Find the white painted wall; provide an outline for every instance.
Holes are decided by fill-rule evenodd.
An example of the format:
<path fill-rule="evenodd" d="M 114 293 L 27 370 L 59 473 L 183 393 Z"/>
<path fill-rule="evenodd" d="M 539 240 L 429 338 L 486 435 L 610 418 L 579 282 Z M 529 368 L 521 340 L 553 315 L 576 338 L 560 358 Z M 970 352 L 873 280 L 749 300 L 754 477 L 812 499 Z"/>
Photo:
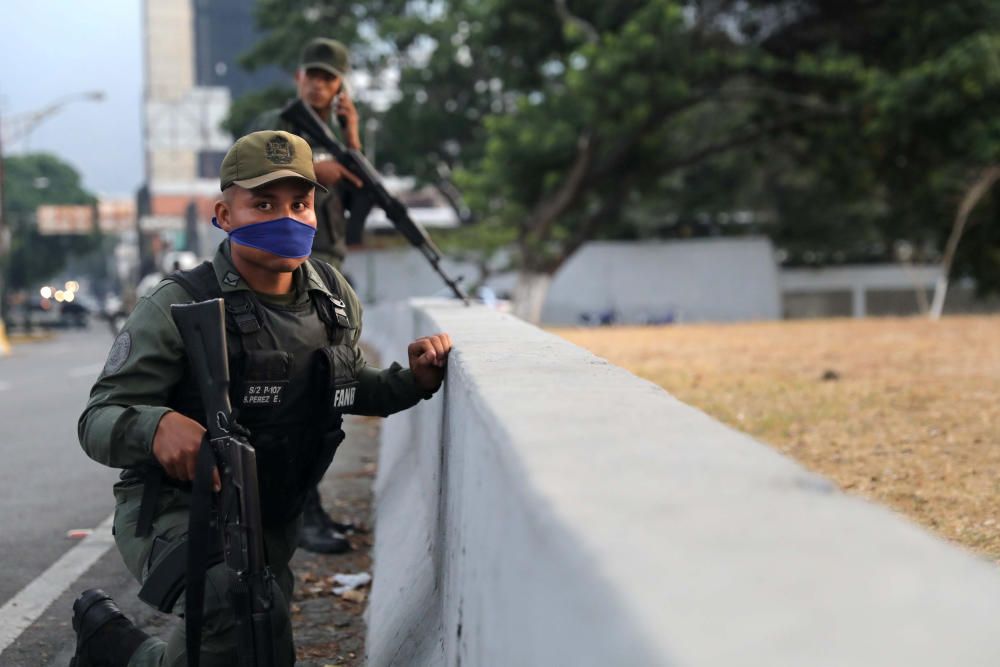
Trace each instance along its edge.
<path fill-rule="evenodd" d="M 365 317 L 365 335 L 387 361 L 404 356 L 405 344 L 416 335 L 446 329 L 456 342 L 445 387 L 435 398 L 385 421 L 376 490 L 375 578 L 368 614 L 368 665 L 601 665 L 919 666 L 1000 664 L 1000 573 L 995 566 L 946 543 L 887 510 L 837 492 L 831 484 L 769 448 L 679 402 L 654 385 L 512 317 L 448 302 L 418 302 L 370 308 Z"/>
<path fill-rule="evenodd" d="M 366 304 L 405 300 L 409 298 L 450 295 L 450 290 L 433 270 L 425 257 L 415 249 L 404 248 L 391 250 L 353 251 L 348 254 L 344 267 L 358 295 Z M 465 277 L 461 284 L 466 290 L 479 276 L 474 265 L 444 258 L 441 263 L 444 270 L 453 278 Z M 495 278 L 489 283 L 500 289 L 509 289 L 513 282 L 513 276 Z"/>
<path fill-rule="evenodd" d="M 682 322 L 778 319 L 782 316 L 777 271 L 770 240 L 761 238 L 697 239 L 679 241 L 593 242 L 586 245 L 556 274 L 543 312 L 542 321 L 548 324 L 581 324 L 580 314 L 614 310 L 622 323 L 644 323 L 671 315 L 673 320 Z"/>
<path fill-rule="evenodd" d="M 865 317 L 868 311 L 866 294 L 870 290 L 897 290 L 901 291 L 932 290 L 941 270 L 938 266 L 894 264 L 876 265 L 856 265 L 818 268 L 800 268 L 782 269 L 780 273 L 780 286 L 782 294 L 793 295 L 821 294 L 837 291 L 847 291 L 851 293 L 853 317 Z"/>
<path fill-rule="evenodd" d="M 858 265 L 816 268 L 795 268 L 783 269 L 780 274 L 780 285 L 783 292 L 808 292 L 843 289 L 850 290 L 854 288 L 896 290 L 932 288 L 940 272 L 940 267 L 922 265 L 918 266 L 897 264 L 881 264 L 879 265 Z"/>
<path fill-rule="evenodd" d="M 622 323 L 642 323 L 671 316 L 676 321 L 731 321 L 781 318 L 778 276 L 771 243 L 766 239 L 704 239 L 664 242 L 589 242 L 556 274 L 543 311 L 545 324 L 581 324 L 580 315 L 613 310 Z M 379 303 L 415 297 L 443 295 L 443 283 L 429 267 L 425 258 L 413 249 L 385 251 L 360 251 L 349 255 L 344 266 L 363 301 Z M 452 275 L 465 275 L 469 285 L 478 275 L 473 265 L 447 261 L 443 264 Z M 516 276 L 509 274 L 494 277 L 488 284 L 499 293 L 512 291 Z"/>

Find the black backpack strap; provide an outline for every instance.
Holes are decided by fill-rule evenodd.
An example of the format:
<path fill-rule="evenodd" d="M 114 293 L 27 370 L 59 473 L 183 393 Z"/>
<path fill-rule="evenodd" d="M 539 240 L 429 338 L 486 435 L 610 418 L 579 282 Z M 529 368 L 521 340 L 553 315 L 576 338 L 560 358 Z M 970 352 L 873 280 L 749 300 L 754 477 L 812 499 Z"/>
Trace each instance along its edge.
<path fill-rule="evenodd" d="M 163 482 L 164 472 L 160 465 L 149 467 L 143 477 L 143 491 L 140 503 L 140 510 L 136 525 L 135 536 L 141 538 L 146 537 L 150 535 L 158 498 Z"/>
<path fill-rule="evenodd" d="M 200 663 L 201 639 L 205 582 L 210 559 L 210 546 L 212 542 L 211 514 L 213 507 L 212 482 L 212 472 L 217 464 L 207 432 L 202 440 L 197 457 L 195 478 L 193 482 L 188 530 L 187 571 L 185 590 L 185 622 L 187 661 L 188 667 L 198 667 Z"/>
<path fill-rule="evenodd" d="M 181 285 L 196 302 L 217 298 L 224 298 L 226 306 L 226 314 L 234 329 L 244 336 L 256 334 L 262 328 L 256 313 L 256 306 L 249 292 L 243 290 L 232 292 L 228 296 L 224 296 L 220 287 L 212 263 L 207 261 L 193 269 L 186 271 L 175 271 L 167 278 Z"/>
<path fill-rule="evenodd" d="M 219 298 L 223 296 L 211 262 L 206 261 L 194 268 L 184 271 L 175 271 L 166 278 L 179 284 L 191 295 L 195 302 L 205 301 L 214 298 Z"/>
<path fill-rule="evenodd" d="M 346 330 L 353 327 L 348 316 L 345 303 L 340 295 L 339 281 L 332 267 L 325 262 L 310 257 L 308 261 L 321 277 L 330 294 L 315 300 L 318 315 L 327 327 L 330 342 L 334 345 L 341 345 L 346 335 Z"/>
<path fill-rule="evenodd" d="M 220 287 L 212 263 L 207 261 L 193 269 L 185 271 L 175 271 L 167 277 L 182 286 L 196 302 L 217 298 L 223 298 L 225 303 L 227 327 L 231 331 L 239 334 L 238 339 L 244 349 L 252 349 L 255 345 L 256 336 L 262 329 L 256 302 L 249 291 L 241 290 L 224 295 Z M 232 350 L 238 358 L 239 350 Z"/>
<path fill-rule="evenodd" d="M 239 334 L 245 344 L 248 337 L 256 338 L 256 334 L 263 328 L 257 313 L 258 311 L 256 301 L 248 291 L 240 290 L 229 294 L 224 300 L 227 319 Z"/>
<path fill-rule="evenodd" d="M 242 359 L 242 351 L 256 347 L 256 337 L 262 327 L 258 317 L 256 305 L 249 292 L 244 290 L 236 291 L 224 296 L 218 281 L 213 264 L 208 260 L 193 269 L 173 272 L 166 278 L 175 282 L 187 291 L 195 302 L 199 302 L 222 297 L 225 303 L 227 331 L 238 335 L 227 336 L 232 360 Z M 239 363 L 232 363 L 230 369 L 232 382 L 231 387 L 235 392 L 242 370 Z"/>

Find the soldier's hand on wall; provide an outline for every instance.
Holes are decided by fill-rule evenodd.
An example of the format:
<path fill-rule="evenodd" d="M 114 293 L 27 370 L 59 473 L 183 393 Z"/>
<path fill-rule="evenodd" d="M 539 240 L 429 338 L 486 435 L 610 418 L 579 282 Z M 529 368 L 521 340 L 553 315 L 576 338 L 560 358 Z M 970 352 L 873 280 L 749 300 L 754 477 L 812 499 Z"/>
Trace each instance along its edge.
<path fill-rule="evenodd" d="M 428 391 L 436 391 L 442 383 L 449 353 L 452 348 L 452 342 L 448 333 L 440 333 L 420 338 L 408 345 L 408 353 L 409 365 L 418 386 Z"/>
<path fill-rule="evenodd" d="M 361 188 L 363 184 L 361 180 L 349 170 L 338 162 L 334 160 L 315 162 L 314 167 L 317 179 L 322 184 L 327 187 L 337 184 L 341 179 L 345 179 L 356 187 Z"/>
<path fill-rule="evenodd" d="M 201 424 L 177 412 L 168 412 L 160 420 L 153 438 L 153 454 L 168 476 L 179 481 L 192 481 L 195 476 L 197 455 L 206 429 Z M 218 470 L 213 468 L 213 488 L 219 492 L 221 485 Z"/>

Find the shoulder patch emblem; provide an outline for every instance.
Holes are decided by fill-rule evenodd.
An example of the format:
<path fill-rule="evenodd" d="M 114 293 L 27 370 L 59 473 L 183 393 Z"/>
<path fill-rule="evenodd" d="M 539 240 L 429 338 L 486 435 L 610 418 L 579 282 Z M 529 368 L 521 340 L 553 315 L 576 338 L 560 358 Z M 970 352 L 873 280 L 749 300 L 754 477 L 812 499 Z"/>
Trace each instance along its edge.
<path fill-rule="evenodd" d="M 286 165 L 291 163 L 294 157 L 294 149 L 288 140 L 281 136 L 277 137 L 267 142 L 265 146 L 265 157 L 274 164 Z"/>
<path fill-rule="evenodd" d="M 236 287 L 240 280 L 240 276 L 234 272 L 228 271 L 223 277 L 223 282 L 226 286 L 231 287 Z"/>
<path fill-rule="evenodd" d="M 131 352 L 131 337 L 129 332 L 126 331 L 119 334 L 116 338 L 109 352 L 104 369 L 104 374 L 111 374 L 120 370 L 128 359 Z"/>

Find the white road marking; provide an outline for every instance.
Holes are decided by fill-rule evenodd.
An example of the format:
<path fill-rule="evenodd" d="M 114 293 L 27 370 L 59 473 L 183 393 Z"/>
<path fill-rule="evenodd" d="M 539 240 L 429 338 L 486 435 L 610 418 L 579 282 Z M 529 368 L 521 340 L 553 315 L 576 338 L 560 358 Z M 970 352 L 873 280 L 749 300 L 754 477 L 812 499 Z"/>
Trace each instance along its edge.
<path fill-rule="evenodd" d="M 104 367 L 104 363 L 99 364 L 94 364 L 69 370 L 67 375 L 72 378 L 85 377 L 89 376 L 94 378 Z"/>
<path fill-rule="evenodd" d="M 93 533 L 74 546 L 43 573 L 27 585 L 0 608 L 0 654 L 10 645 L 57 599 L 115 543 L 111 531 L 114 515 L 112 514 L 95 529 Z"/>

